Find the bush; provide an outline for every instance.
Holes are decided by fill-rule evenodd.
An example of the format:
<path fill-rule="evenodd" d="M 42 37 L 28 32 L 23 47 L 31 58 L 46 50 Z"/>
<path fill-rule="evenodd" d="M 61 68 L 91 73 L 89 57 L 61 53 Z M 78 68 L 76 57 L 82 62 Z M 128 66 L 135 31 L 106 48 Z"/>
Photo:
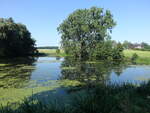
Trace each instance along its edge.
<path fill-rule="evenodd" d="M 92 59 L 101 60 L 122 60 L 124 56 L 123 53 L 123 48 L 121 44 L 119 43 L 115 45 L 117 46 L 113 47 L 112 45 L 112 41 L 110 40 L 108 41 L 106 41 L 102 43 L 97 44 L 95 49 L 93 49 L 93 51 L 91 59 L 94 58 Z"/>
<path fill-rule="evenodd" d="M 131 58 L 131 61 L 134 62 L 137 60 L 138 56 L 136 53 L 134 53 Z"/>
<path fill-rule="evenodd" d="M 56 54 L 60 54 L 60 49 L 56 49 Z"/>

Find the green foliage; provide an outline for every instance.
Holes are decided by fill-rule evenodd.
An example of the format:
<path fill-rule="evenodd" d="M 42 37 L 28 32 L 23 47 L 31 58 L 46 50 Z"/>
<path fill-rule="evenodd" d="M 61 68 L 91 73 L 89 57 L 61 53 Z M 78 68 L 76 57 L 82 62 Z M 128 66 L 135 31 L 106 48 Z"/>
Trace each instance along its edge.
<path fill-rule="evenodd" d="M 100 60 L 98 59 L 105 60 L 122 60 L 123 56 L 124 58 L 123 53 L 123 47 L 120 43 L 113 45 L 113 42 L 111 40 L 107 40 L 109 41 L 106 41 L 102 43 L 97 44 L 97 45 L 93 53 L 92 57 L 95 59 Z"/>
<path fill-rule="evenodd" d="M 116 48 L 113 48 L 112 57 L 114 60 L 122 60 L 124 56 L 123 53 L 123 49 L 124 51 L 122 44 L 120 43 L 118 43 Z"/>
<path fill-rule="evenodd" d="M 113 49 L 112 46 L 111 42 L 110 41 L 106 41 L 108 42 L 102 43 L 97 44 L 95 50 L 94 51 L 91 59 L 94 58 L 95 59 L 99 59 L 104 60 L 113 58 L 111 56 L 113 55 L 111 54 Z"/>
<path fill-rule="evenodd" d="M 70 54 L 79 59 L 81 60 L 85 59 L 83 60 L 89 59 L 89 58 L 91 54 L 91 50 L 96 47 L 98 43 L 104 42 L 106 40 L 110 38 L 110 34 L 112 30 L 112 29 L 116 24 L 113 19 L 113 17 L 110 11 L 107 10 L 105 11 L 104 12 L 102 8 L 93 7 L 89 9 L 81 9 L 77 10 L 71 14 L 69 16 L 66 20 L 64 20 L 62 24 L 58 27 L 58 30 L 61 35 L 62 40 L 61 42 L 65 52 L 68 54 Z"/>
<path fill-rule="evenodd" d="M 135 53 L 134 53 L 131 58 L 131 61 L 134 62 L 138 59 L 138 55 Z"/>
<path fill-rule="evenodd" d="M 30 32 L 27 29 L 25 25 L 19 23 L 15 23 L 12 18 L 6 19 L 0 18 L 0 56 L 3 57 L 14 57 L 23 56 L 27 56 L 35 54 L 36 50 L 35 45 L 35 40 L 32 39 L 31 36 Z"/>
<path fill-rule="evenodd" d="M 143 49 L 148 50 L 150 50 L 150 45 L 148 43 L 142 42 L 141 45 L 143 48 Z"/>
<path fill-rule="evenodd" d="M 124 41 L 123 44 L 124 49 L 128 49 L 133 48 L 132 46 L 134 45 L 132 43 L 128 41 Z"/>
<path fill-rule="evenodd" d="M 60 54 L 60 49 L 56 49 L 56 54 Z"/>
<path fill-rule="evenodd" d="M 128 41 L 124 41 L 123 44 L 124 49 L 130 49 L 139 50 L 146 51 L 150 51 L 150 45 L 149 44 L 144 42 L 140 43 L 132 43 Z"/>

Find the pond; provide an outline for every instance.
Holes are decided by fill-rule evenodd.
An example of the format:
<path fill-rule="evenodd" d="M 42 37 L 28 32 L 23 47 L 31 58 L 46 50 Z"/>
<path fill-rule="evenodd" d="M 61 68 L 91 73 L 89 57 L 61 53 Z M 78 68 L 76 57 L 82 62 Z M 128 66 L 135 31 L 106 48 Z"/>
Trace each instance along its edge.
<path fill-rule="evenodd" d="M 116 83 L 120 84 L 126 82 L 128 82 L 134 84 L 138 84 L 150 80 L 150 66 L 135 65 L 126 65 L 119 63 L 121 64 L 113 64 L 109 62 L 81 62 L 75 61 L 68 57 L 64 58 L 54 57 L 40 57 L 38 58 L 34 58 L 26 60 L 27 59 L 17 59 L 12 63 L 11 64 L 8 60 L 6 63 L 6 61 L 0 64 L 0 100 L 4 102 L 9 101 L 17 101 L 23 97 L 25 96 L 29 96 L 35 93 L 52 89 L 57 89 L 61 87 L 66 87 L 75 86 L 83 83 L 96 83 L 101 82 L 112 83 Z"/>

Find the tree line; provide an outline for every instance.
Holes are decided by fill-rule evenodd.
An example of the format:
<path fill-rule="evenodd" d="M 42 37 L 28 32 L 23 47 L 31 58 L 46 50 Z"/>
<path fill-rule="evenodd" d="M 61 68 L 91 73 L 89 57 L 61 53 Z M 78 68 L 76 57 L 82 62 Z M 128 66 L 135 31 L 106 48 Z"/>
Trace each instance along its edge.
<path fill-rule="evenodd" d="M 132 42 L 125 41 L 122 44 L 117 42 L 113 40 L 111 40 L 111 34 L 113 29 L 116 25 L 116 21 L 114 20 L 113 16 L 109 10 L 104 10 L 103 8 L 93 7 L 92 8 L 86 9 L 79 9 L 70 14 L 59 26 L 57 29 L 59 33 L 61 36 L 61 47 L 64 51 L 67 54 L 72 56 L 77 59 L 82 60 L 121 60 L 124 58 L 123 51 L 125 49 L 141 48 L 146 49 L 150 49 L 150 45 L 146 43 L 137 44 L 130 43 Z M 33 55 L 37 53 L 37 49 L 35 46 L 35 41 L 31 36 L 31 34 L 27 28 L 24 24 L 13 22 L 15 21 L 11 18 L 5 19 L 4 18 L 0 18 L 0 57 L 12 57 L 25 56 L 29 56 Z M 54 48 L 58 49 L 58 47 L 52 47 L 49 46 L 45 47 L 37 47 L 43 49 L 50 48 Z"/>
<path fill-rule="evenodd" d="M 124 48 L 127 49 L 133 49 L 146 50 L 150 50 L 150 45 L 149 44 L 144 42 L 140 43 L 134 43 L 127 41 L 125 41 L 122 43 Z"/>
<path fill-rule="evenodd" d="M 37 47 L 37 49 L 59 49 L 59 47 L 57 46 L 41 46 Z"/>
<path fill-rule="evenodd" d="M 0 18 L 0 57 L 13 57 L 30 56 L 36 53 L 37 52 L 35 46 L 35 41 L 32 37 L 31 39 L 31 34 L 26 27 L 26 26 L 20 23 L 15 23 L 13 19 L 11 18 L 6 19 L 2 18 Z"/>

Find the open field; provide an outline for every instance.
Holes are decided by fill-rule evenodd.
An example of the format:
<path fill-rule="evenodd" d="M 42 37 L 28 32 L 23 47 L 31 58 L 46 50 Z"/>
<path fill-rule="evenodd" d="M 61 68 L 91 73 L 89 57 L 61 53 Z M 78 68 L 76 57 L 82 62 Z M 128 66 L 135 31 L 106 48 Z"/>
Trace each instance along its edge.
<path fill-rule="evenodd" d="M 60 56 L 58 57 L 66 56 L 66 54 L 64 54 L 63 49 L 62 51 L 61 49 L 59 54 L 56 53 L 56 49 L 38 49 L 39 53 L 42 54 L 46 55 L 47 56 Z"/>
<path fill-rule="evenodd" d="M 138 56 L 138 59 L 136 61 L 137 64 L 145 64 L 149 65 L 150 63 L 150 51 L 146 51 L 132 50 L 124 50 L 124 53 L 125 57 L 130 59 L 135 52 Z"/>

